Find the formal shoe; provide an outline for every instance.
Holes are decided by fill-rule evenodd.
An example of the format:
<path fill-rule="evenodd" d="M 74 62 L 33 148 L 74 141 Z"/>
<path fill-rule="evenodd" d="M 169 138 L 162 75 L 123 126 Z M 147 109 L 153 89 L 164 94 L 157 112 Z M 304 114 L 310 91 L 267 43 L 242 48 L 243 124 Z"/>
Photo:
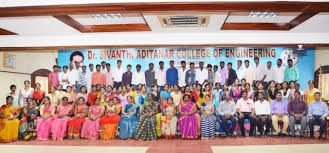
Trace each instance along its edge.
<path fill-rule="evenodd" d="M 266 132 L 264 136 L 267 137 L 270 135 Z"/>
<path fill-rule="evenodd" d="M 233 137 L 237 136 L 233 133 L 230 133 L 231 138 L 232 137 Z"/>
<path fill-rule="evenodd" d="M 283 133 L 279 136 L 284 137 L 287 135 L 284 133 Z"/>
<path fill-rule="evenodd" d="M 323 140 L 325 139 L 321 136 L 319 136 L 319 140 Z"/>
<path fill-rule="evenodd" d="M 262 131 L 259 136 L 262 137 L 263 135 Z"/>
<path fill-rule="evenodd" d="M 291 135 L 292 138 L 296 138 L 296 135 Z"/>
<path fill-rule="evenodd" d="M 300 139 L 304 139 L 305 138 L 304 135 L 300 135 Z"/>
<path fill-rule="evenodd" d="M 239 137 L 245 137 L 245 134 L 243 134 Z"/>
<path fill-rule="evenodd" d="M 314 136 L 311 136 L 310 139 L 314 140 L 315 139 Z"/>

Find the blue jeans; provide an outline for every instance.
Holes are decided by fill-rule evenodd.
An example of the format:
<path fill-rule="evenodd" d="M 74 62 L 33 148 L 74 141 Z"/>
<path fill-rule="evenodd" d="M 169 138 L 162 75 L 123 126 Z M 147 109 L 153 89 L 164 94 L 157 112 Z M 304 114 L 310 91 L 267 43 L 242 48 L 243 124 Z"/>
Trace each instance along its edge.
<path fill-rule="evenodd" d="M 134 92 L 135 91 L 136 91 L 138 87 L 138 85 L 133 85 Z"/>
<path fill-rule="evenodd" d="M 164 86 L 158 86 L 158 92 L 160 92 L 164 90 Z"/>
<path fill-rule="evenodd" d="M 147 93 L 151 93 L 152 91 L 152 87 L 150 87 L 146 86 Z"/>

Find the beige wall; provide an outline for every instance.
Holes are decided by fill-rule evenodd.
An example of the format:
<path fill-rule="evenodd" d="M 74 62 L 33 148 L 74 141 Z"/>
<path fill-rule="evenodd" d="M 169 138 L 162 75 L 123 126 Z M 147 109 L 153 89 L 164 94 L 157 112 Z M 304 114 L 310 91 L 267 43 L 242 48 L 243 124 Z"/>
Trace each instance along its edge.
<path fill-rule="evenodd" d="M 325 65 L 329 65 L 329 47 L 318 47 L 316 48 L 315 49 L 315 62 L 314 64 L 315 68 L 314 66 L 315 72 L 320 66 L 320 65 L 324 66 Z"/>
<path fill-rule="evenodd" d="M 11 73 L 5 72 L 0 72 L 0 82 L 1 86 L 0 91 L 0 104 L 4 104 L 5 102 L 5 96 L 9 91 L 9 86 L 13 84 L 17 85 L 17 91 L 21 88 L 23 87 L 23 83 L 26 79 L 27 80 L 31 81 L 31 76 L 30 74 L 39 69 L 48 69 L 52 71 L 52 66 L 56 64 L 57 52 L 57 50 L 48 50 L 44 51 L 19 51 L 13 52 L 15 51 L 7 52 L 0 52 L 0 60 L 1 58 L 0 67 L 0 71 L 18 72 L 23 73 L 28 73 L 26 74 Z M 6 53 L 16 55 L 16 68 L 14 69 L 8 68 L 4 68 L 3 63 L 3 54 Z"/>

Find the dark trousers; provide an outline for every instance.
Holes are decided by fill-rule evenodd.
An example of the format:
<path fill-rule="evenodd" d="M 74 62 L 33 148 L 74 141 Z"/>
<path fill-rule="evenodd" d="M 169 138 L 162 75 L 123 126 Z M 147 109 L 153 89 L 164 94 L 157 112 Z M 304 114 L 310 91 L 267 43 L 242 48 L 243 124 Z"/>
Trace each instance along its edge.
<path fill-rule="evenodd" d="M 253 117 L 251 117 L 251 112 L 243 112 L 241 113 L 245 116 L 244 117 L 240 117 L 239 115 L 238 121 L 239 119 L 239 124 L 242 136 L 243 135 L 245 135 L 244 120 L 247 119 L 248 119 L 250 123 L 250 127 L 249 136 L 253 136 L 253 132 L 255 127 L 255 118 Z"/>
<path fill-rule="evenodd" d="M 321 138 L 322 136 L 322 135 L 326 129 L 326 123 L 327 121 L 325 116 L 325 120 L 324 118 L 322 121 L 321 116 L 317 115 L 313 115 L 313 119 L 310 119 L 309 122 L 310 134 L 312 138 L 314 135 L 314 125 L 320 125 L 320 132 L 319 134 Z"/>
<path fill-rule="evenodd" d="M 123 83 L 119 82 L 114 81 L 113 86 L 115 88 L 119 88 L 122 84 Z"/>
<path fill-rule="evenodd" d="M 267 135 L 270 131 L 270 129 L 272 125 L 272 120 L 270 116 L 268 115 L 266 115 L 266 119 L 263 121 L 261 117 L 257 116 L 256 119 L 256 123 L 258 130 L 260 133 L 261 134 L 263 134 L 264 132 L 264 123 L 266 126 L 265 134 L 266 133 Z"/>
<path fill-rule="evenodd" d="M 219 115 L 217 119 L 218 121 L 221 120 L 222 120 L 222 122 L 226 136 L 229 132 L 228 130 L 227 123 L 230 119 L 232 123 L 231 124 L 230 133 L 233 134 L 233 133 L 238 121 L 236 117 L 232 115 L 231 114 L 230 118 L 226 118 L 225 116 Z"/>

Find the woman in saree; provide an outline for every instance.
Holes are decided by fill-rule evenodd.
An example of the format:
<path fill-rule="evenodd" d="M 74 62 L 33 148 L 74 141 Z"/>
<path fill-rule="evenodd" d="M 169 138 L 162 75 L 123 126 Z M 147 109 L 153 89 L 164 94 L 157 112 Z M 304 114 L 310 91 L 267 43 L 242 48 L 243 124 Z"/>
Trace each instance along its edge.
<path fill-rule="evenodd" d="M 45 97 L 45 92 L 41 90 L 41 85 L 40 83 L 36 83 L 35 86 L 36 86 L 34 91 L 32 95 L 33 99 L 36 101 L 36 105 L 39 106 L 40 106 L 41 103 L 43 98 Z"/>
<path fill-rule="evenodd" d="M 206 93 L 202 92 L 202 88 L 201 84 L 197 84 L 196 86 L 196 90 L 191 94 L 192 98 L 193 96 L 195 100 L 198 107 L 199 109 L 201 106 L 201 102 L 202 104 L 205 100 L 205 94 Z"/>
<path fill-rule="evenodd" d="M 97 90 L 96 85 L 92 85 L 91 88 L 91 92 L 88 93 L 88 96 L 87 105 L 90 106 L 94 105 L 95 100 L 97 97 Z"/>
<path fill-rule="evenodd" d="M 169 90 L 169 88 L 168 84 L 165 84 L 164 86 L 164 90 L 162 91 L 160 91 L 160 98 L 161 106 L 167 105 L 167 99 L 170 97 L 171 93 Z"/>
<path fill-rule="evenodd" d="M 117 133 L 118 127 L 119 122 L 120 124 L 120 115 L 119 115 L 121 111 L 121 104 L 118 104 L 118 100 L 119 101 L 116 97 L 109 101 L 109 105 L 107 105 L 105 110 L 105 114 L 100 120 L 101 127 L 100 130 L 101 139 L 109 140 L 110 139 L 114 139 Z"/>
<path fill-rule="evenodd" d="M 160 93 L 158 91 L 158 86 L 156 85 L 152 85 L 151 94 L 152 92 L 152 97 L 153 101 L 160 101 Z"/>
<path fill-rule="evenodd" d="M 137 128 L 136 127 L 135 139 L 140 140 L 156 140 L 157 138 L 157 134 L 156 127 L 157 123 L 155 115 L 159 113 L 158 106 L 159 104 L 153 101 L 151 93 L 150 95 L 149 93 L 147 97 L 148 101 L 143 104 L 141 111 L 141 115 L 139 118 Z"/>
<path fill-rule="evenodd" d="M 122 90 L 120 95 L 119 96 L 121 107 L 121 108 L 125 108 L 124 107 L 127 103 L 127 96 L 130 96 L 130 92 L 128 92 L 126 86 L 122 86 Z"/>
<path fill-rule="evenodd" d="M 205 97 L 206 100 L 205 103 L 201 104 L 201 139 L 211 139 L 215 138 L 216 118 L 214 115 L 215 109 L 214 105 L 211 101 L 211 99 L 210 95 L 207 94 Z"/>
<path fill-rule="evenodd" d="M 13 104 L 13 97 L 11 96 L 7 96 L 6 99 L 6 104 L 1 106 L 0 111 L 0 142 L 9 142 L 16 141 L 18 138 L 19 131 L 19 127 L 20 121 L 16 118 L 19 116 L 20 108 L 21 107 L 15 106 Z"/>
<path fill-rule="evenodd" d="M 220 103 L 221 97 L 220 99 L 221 95 L 222 89 L 220 89 L 220 83 L 216 83 L 215 86 L 215 88 L 212 93 L 213 93 L 214 98 L 213 101 L 212 101 L 215 107 L 215 113 L 217 112 L 216 110 L 218 110 Z"/>
<path fill-rule="evenodd" d="M 100 122 L 99 121 L 102 116 L 103 116 L 104 112 L 104 108 L 101 104 L 100 106 L 100 99 L 98 98 L 96 98 L 93 105 L 89 107 L 88 116 L 85 121 L 83 125 L 81 133 L 81 137 L 88 139 L 92 139 L 93 140 L 98 139 L 99 135 Z"/>
<path fill-rule="evenodd" d="M 52 103 L 55 107 L 56 106 L 58 105 L 60 101 L 60 97 L 59 94 L 56 93 L 56 89 L 57 90 L 55 86 L 52 86 L 50 89 L 50 93 L 46 95 L 50 98 L 51 105 Z"/>
<path fill-rule="evenodd" d="M 56 107 L 55 105 L 51 104 L 50 99 L 46 97 L 45 97 L 43 101 L 43 103 L 40 107 L 40 117 L 37 117 L 37 140 L 42 140 L 40 141 L 47 140 L 48 140 L 50 134 L 52 122 L 53 118 L 52 118 L 55 113 Z"/>
<path fill-rule="evenodd" d="M 22 117 L 20 121 L 20 138 L 25 141 L 36 137 L 36 126 L 38 113 L 39 113 L 37 108 L 32 99 L 28 99 L 27 101 L 28 105 L 23 108 L 23 112 Z M 44 100 L 46 98 L 45 96 Z"/>
<path fill-rule="evenodd" d="M 68 102 L 68 98 L 67 97 L 63 97 L 62 100 L 62 105 L 59 105 L 57 108 L 57 113 L 53 116 L 52 127 L 51 125 L 52 139 L 55 140 L 63 140 L 67 133 L 67 122 L 69 121 L 70 117 L 73 113 L 73 111 L 72 104 L 71 106 Z"/>
<path fill-rule="evenodd" d="M 163 108 L 163 114 L 164 114 L 161 118 L 161 125 L 162 135 L 167 138 L 171 138 L 176 136 L 177 122 L 176 111 L 176 107 L 172 97 L 169 97 L 167 101 L 167 106 L 166 104 Z"/>
<path fill-rule="evenodd" d="M 248 94 L 248 98 L 252 100 L 254 99 L 254 90 L 251 89 L 251 85 L 248 83 L 246 83 L 246 90 Z"/>
<path fill-rule="evenodd" d="M 242 93 L 243 89 L 239 86 L 239 81 L 237 78 L 234 82 L 234 83 L 230 91 L 230 92 L 231 99 L 232 97 L 235 103 L 242 97 Z"/>
<path fill-rule="evenodd" d="M 88 107 L 85 103 L 85 99 L 82 97 L 80 97 L 76 106 L 75 105 L 74 113 L 74 117 L 71 118 L 68 122 L 68 138 L 71 139 L 78 139 L 80 138 L 80 134 L 82 126 L 86 118 L 88 111 Z"/>
<path fill-rule="evenodd" d="M 100 91 L 97 95 L 97 98 L 101 99 L 100 100 L 100 105 L 105 106 L 107 103 L 106 99 L 107 101 L 106 97 L 107 99 L 107 97 L 105 93 L 105 88 L 103 87 L 101 87 Z"/>
<path fill-rule="evenodd" d="M 127 95 L 127 104 L 124 106 L 122 114 L 121 119 L 119 126 L 120 127 L 119 134 L 119 138 L 122 139 L 127 139 L 132 138 L 134 137 L 138 121 L 136 113 L 137 111 L 136 105 L 134 104 L 133 103 L 133 97 L 129 95 L 128 97 Z"/>
<path fill-rule="evenodd" d="M 189 95 L 184 95 L 183 99 L 183 103 L 180 104 L 178 110 L 180 115 L 179 124 L 179 128 L 183 139 L 194 139 L 198 138 L 198 122 L 197 118 L 195 114 L 197 113 L 197 107 L 195 103 L 191 102 L 190 97 Z"/>
<path fill-rule="evenodd" d="M 72 87 L 71 86 L 67 86 L 66 92 L 63 96 L 68 98 L 68 104 L 70 105 L 74 105 L 72 106 L 76 105 L 76 93 L 75 95 L 72 91 Z"/>
<path fill-rule="evenodd" d="M 80 93 L 78 93 L 76 94 L 76 98 L 78 101 L 80 97 L 83 97 L 85 101 L 86 106 L 87 104 L 88 95 L 87 92 L 87 87 L 85 86 L 81 86 L 80 89 Z"/>

